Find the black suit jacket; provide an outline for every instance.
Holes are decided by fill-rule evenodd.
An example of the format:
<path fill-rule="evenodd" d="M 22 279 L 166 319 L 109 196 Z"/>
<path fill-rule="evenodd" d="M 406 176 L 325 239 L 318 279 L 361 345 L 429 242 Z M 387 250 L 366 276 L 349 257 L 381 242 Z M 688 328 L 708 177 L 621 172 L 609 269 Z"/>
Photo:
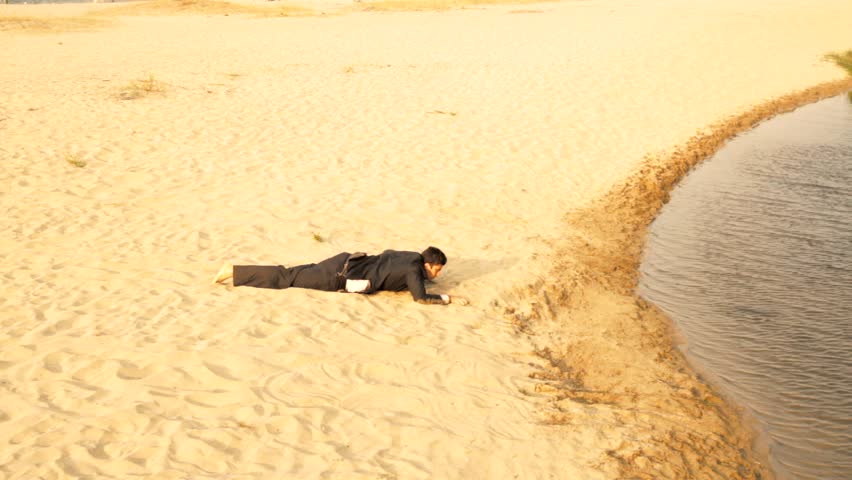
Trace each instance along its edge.
<path fill-rule="evenodd" d="M 371 284 L 368 294 L 379 290 L 398 291 L 409 290 L 416 302 L 431 304 L 444 304 L 442 296 L 427 293 L 425 287 L 427 276 L 422 255 L 416 252 L 387 250 L 378 255 L 374 255 L 351 259 L 346 275 L 347 279 L 369 280 Z"/>

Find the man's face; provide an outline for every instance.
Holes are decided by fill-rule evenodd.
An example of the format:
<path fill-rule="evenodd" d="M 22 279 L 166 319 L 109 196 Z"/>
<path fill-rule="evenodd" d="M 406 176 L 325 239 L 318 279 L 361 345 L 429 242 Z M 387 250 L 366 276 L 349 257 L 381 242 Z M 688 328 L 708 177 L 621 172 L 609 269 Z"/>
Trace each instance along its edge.
<path fill-rule="evenodd" d="M 429 280 L 432 280 L 438 277 L 444 265 L 437 264 L 425 263 L 424 266 Z"/>

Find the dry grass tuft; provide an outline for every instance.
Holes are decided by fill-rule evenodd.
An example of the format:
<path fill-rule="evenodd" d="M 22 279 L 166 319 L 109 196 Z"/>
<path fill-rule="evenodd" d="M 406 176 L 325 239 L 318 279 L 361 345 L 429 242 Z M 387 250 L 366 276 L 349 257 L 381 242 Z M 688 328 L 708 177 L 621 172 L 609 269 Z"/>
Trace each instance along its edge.
<path fill-rule="evenodd" d="M 133 100 L 146 97 L 153 94 L 163 94 L 166 90 L 166 84 L 155 79 L 154 75 L 151 73 L 147 79 L 133 81 L 119 92 L 118 97 L 122 100 Z"/>
<path fill-rule="evenodd" d="M 304 16 L 314 13 L 307 8 L 291 5 L 258 6 L 254 5 L 233 3 L 217 0 L 150 0 L 148 1 L 130 3 L 105 10 L 100 15 L 118 15 L 122 16 L 143 15 L 151 15 L 155 16 L 166 15 L 250 15 L 262 17 L 293 16 Z"/>
<path fill-rule="evenodd" d="M 92 30 L 105 26 L 109 23 L 103 19 L 88 17 L 40 17 L 18 16 L 0 16 L 0 31 L 39 33 L 47 33 L 73 31 L 83 31 Z"/>
<path fill-rule="evenodd" d="M 361 3 L 363 9 L 369 11 L 436 11 L 458 9 L 475 6 L 494 5 L 530 4 L 541 3 L 554 0 L 377 0 L 373 1 L 365 1 Z"/>
<path fill-rule="evenodd" d="M 81 158 L 78 154 L 69 153 L 65 155 L 65 161 L 71 165 L 78 168 L 82 168 L 86 166 L 87 162 Z"/>

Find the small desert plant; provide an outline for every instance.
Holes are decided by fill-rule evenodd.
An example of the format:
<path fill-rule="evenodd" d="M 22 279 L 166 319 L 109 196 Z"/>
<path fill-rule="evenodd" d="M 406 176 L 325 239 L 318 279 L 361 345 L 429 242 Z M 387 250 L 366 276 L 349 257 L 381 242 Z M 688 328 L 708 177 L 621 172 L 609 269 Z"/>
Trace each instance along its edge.
<path fill-rule="evenodd" d="M 65 155 L 65 161 L 71 165 L 78 168 L 82 168 L 86 166 L 87 162 L 81 158 L 78 154 L 73 153 L 69 153 Z"/>
<path fill-rule="evenodd" d="M 122 89 L 118 96 L 124 100 L 131 100 L 141 98 L 152 94 L 165 92 L 166 89 L 165 84 L 155 79 L 154 75 L 152 74 L 146 79 L 134 81 Z"/>
<path fill-rule="evenodd" d="M 324 238 L 319 234 L 315 232 L 312 235 L 312 237 L 315 241 L 320 242 L 324 242 Z"/>
<path fill-rule="evenodd" d="M 833 53 L 826 55 L 826 59 L 833 61 L 839 66 L 847 71 L 852 76 L 852 50 L 848 50 L 844 52 Z"/>

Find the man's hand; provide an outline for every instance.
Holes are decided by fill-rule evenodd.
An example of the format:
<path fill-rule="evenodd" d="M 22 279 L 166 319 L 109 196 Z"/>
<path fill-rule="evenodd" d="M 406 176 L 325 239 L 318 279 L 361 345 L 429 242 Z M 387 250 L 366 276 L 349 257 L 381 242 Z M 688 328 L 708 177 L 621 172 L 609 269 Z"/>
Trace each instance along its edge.
<path fill-rule="evenodd" d="M 450 297 L 450 303 L 459 304 L 457 305 L 466 306 L 470 304 L 470 303 L 468 299 L 464 297 L 453 295 L 451 296 Z"/>

